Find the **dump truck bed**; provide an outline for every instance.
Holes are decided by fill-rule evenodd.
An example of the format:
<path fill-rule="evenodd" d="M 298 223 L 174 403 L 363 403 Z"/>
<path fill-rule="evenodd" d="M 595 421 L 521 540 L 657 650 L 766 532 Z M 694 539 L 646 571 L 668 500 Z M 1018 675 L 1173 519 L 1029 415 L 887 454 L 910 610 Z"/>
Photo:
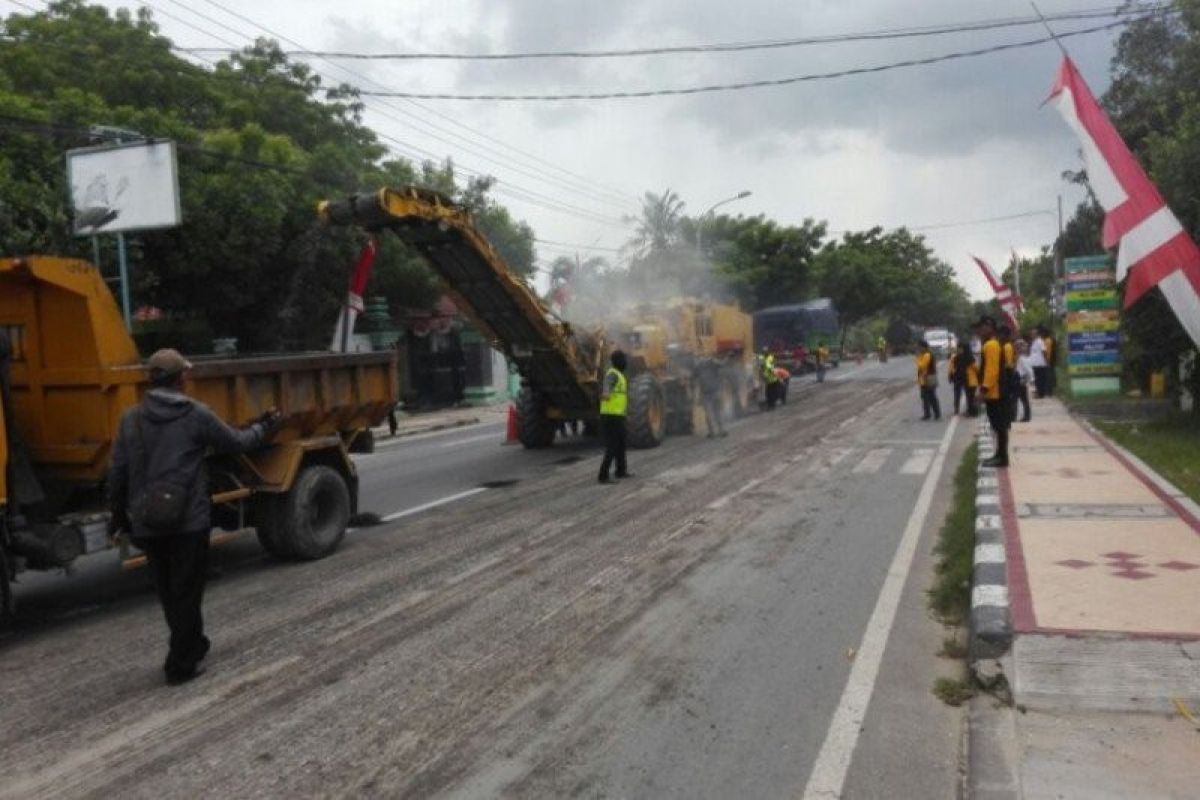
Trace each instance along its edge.
<path fill-rule="evenodd" d="M 104 476 L 121 415 L 138 401 L 147 387 L 145 370 L 109 290 L 93 265 L 77 260 L 37 256 L 19 259 L 0 259 L 0 324 L 13 344 L 11 371 L 13 420 L 40 478 L 72 484 L 97 484 Z M 275 439 L 276 443 L 346 434 L 380 424 L 399 396 L 394 352 L 352 354 L 308 353 L 227 358 L 197 357 L 185 391 L 205 403 L 230 424 L 242 425 L 274 407 L 284 414 L 284 424 Z"/>
<path fill-rule="evenodd" d="M 387 229 L 422 254 L 441 279 L 458 308 L 515 364 L 523 377 L 561 416 L 576 418 L 596 415 L 598 371 L 605 354 L 599 335 L 578 335 L 568 324 L 554 319 L 532 290 L 516 277 L 475 226 L 469 213 L 440 195 L 427 190 L 410 188 L 401 190 L 388 189 L 322 205 L 322 217 L 333 224 L 357 224 L 371 230 Z"/>

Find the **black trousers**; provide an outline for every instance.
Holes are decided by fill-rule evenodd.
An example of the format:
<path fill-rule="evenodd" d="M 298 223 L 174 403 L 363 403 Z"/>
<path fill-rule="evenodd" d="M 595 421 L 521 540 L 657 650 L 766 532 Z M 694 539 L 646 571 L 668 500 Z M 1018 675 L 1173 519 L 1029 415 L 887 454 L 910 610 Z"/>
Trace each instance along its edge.
<path fill-rule="evenodd" d="M 134 542 L 147 556 L 156 589 L 170 633 L 169 649 L 164 668 L 168 675 L 183 675 L 191 672 L 208 651 L 210 644 L 204 632 L 201 608 L 209 561 L 209 532 L 202 532 L 135 540 Z"/>
<path fill-rule="evenodd" d="M 1031 407 L 1030 402 L 1029 389 L 1027 385 L 1023 385 L 1020 394 L 1016 397 L 1020 405 L 1022 413 L 1020 419 L 1023 421 L 1029 421 L 1031 418 Z M 1014 417 L 1015 415 L 1015 404 L 1014 406 Z"/>
<path fill-rule="evenodd" d="M 972 417 L 978 416 L 979 410 L 977 400 L 977 387 L 967 385 L 965 389 L 967 404 L 967 414 Z"/>
<path fill-rule="evenodd" d="M 996 441 L 994 457 L 1005 462 L 1008 460 L 1008 440 L 1012 417 L 1011 409 L 1012 404 L 1008 397 L 995 400 L 987 400 L 985 404 L 987 416 L 990 426 L 994 432 Z"/>
<path fill-rule="evenodd" d="M 958 381 L 954 381 L 952 384 L 953 388 L 953 406 L 955 414 L 959 414 L 962 401 L 966 391 L 966 388 L 964 384 Z M 970 402 L 968 398 L 968 407 L 969 409 Z"/>
<path fill-rule="evenodd" d="M 1049 368 L 1044 366 L 1040 367 L 1032 367 L 1034 375 L 1035 393 L 1038 398 L 1046 397 L 1049 393 Z"/>
<path fill-rule="evenodd" d="M 609 476 L 610 467 L 615 463 L 617 477 L 623 477 L 627 475 L 626 450 L 626 420 L 625 416 L 607 415 L 601 415 L 600 420 L 601 433 L 605 446 L 605 452 L 600 469 L 599 477 L 606 480 Z"/>
<path fill-rule="evenodd" d="M 935 387 L 920 387 L 920 393 L 923 410 L 923 419 L 929 419 L 931 415 L 935 418 L 940 418 L 941 414 L 940 405 Z"/>

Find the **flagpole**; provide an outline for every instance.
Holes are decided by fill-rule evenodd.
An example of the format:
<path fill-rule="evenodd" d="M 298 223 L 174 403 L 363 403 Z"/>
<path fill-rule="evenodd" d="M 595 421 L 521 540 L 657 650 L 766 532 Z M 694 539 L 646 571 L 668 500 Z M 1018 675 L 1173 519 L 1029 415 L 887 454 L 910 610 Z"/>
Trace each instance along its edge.
<path fill-rule="evenodd" d="M 1069 58 L 1069 54 L 1063 44 L 1049 24 L 1045 17 L 1035 3 L 1031 1 L 1031 5 L 1043 25 L 1062 53 L 1064 57 Z"/>

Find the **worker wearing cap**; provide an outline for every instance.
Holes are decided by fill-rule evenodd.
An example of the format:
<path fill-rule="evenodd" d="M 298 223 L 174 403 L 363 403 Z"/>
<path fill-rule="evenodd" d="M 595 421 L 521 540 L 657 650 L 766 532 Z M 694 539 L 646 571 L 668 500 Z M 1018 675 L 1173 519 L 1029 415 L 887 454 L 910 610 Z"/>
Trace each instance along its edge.
<path fill-rule="evenodd" d="M 599 482 L 603 484 L 611 483 L 610 470 L 615 461 L 615 477 L 619 479 L 632 476 L 627 470 L 626 455 L 626 422 L 628 403 L 627 357 L 620 349 L 613 351 L 610 358 L 611 365 L 606 373 L 602 388 L 600 406 L 600 427 L 605 446 L 605 453 L 600 467 Z"/>
<path fill-rule="evenodd" d="M 141 403 L 123 414 L 114 448 L 106 487 L 111 511 L 110 532 L 127 531 L 135 545 L 146 554 L 170 633 L 169 651 L 163 667 L 169 684 L 178 684 L 196 677 L 211 644 L 204 633 L 201 605 L 207 572 L 211 511 L 206 458 L 210 450 L 222 453 L 246 452 L 266 442 L 279 422 L 279 412 L 269 411 L 248 427 L 240 430 L 227 426 L 209 407 L 184 395 L 184 380 L 192 365 L 176 350 L 162 349 L 153 354 L 147 362 L 150 386 Z"/>
<path fill-rule="evenodd" d="M 995 450 L 991 457 L 983 462 L 984 466 L 999 467 L 1008 467 L 1008 438 L 1012 417 L 1010 404 L 1002 385 L 1005 372 L 1003 360 L 1004 356 L 1000 341 L 996 337 L 996 324 L 992 318 L 985 316 L 980 319 L 976 327 L 982 342 L 980 380 L 980 393 L 984 402 L 989 423 L 995 435 Z"/>

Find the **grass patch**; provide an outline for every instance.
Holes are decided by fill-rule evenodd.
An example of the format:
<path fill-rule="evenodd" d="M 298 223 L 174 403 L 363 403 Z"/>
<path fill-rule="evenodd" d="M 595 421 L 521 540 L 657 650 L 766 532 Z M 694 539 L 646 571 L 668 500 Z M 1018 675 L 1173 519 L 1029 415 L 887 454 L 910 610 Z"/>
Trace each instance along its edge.
<path fill-rule="evenodd" d="M 977 444 L 972 443 L 965 451 L 954 477 L 954 491 L 950 509 L 939 533 L 935 553 L 938 558 L 933 585 L 928 592 L 929 607 L 940 620 L 949 625 L 959 625 L 965 620 L 969 610 L 975 539 L 975 508 L 978 454 Z"/>
<path fill-rule="evenodd" d="M 1190 416 L 1181 414 L 1157 420 L 1132 422 L 1095 422 L 1104 433 L 1139 457 L 1195 501 L 1200 502 L 1200 421 Z"/>
<path fill-rule="evenodd" d="M 968 654 L 968 647 L 961 641 L 957 635 L 948 635 L 943 640 L 942 647 L 938 654 L 940 657 L 955 660 L 965 659 Z"/>
<path fill-rule="evenodd" d="M 935 681 L 932 692 L 946 704 L 958 707 L 975 696 L 976 690 L 968 680 L 942 677 Z"/>

